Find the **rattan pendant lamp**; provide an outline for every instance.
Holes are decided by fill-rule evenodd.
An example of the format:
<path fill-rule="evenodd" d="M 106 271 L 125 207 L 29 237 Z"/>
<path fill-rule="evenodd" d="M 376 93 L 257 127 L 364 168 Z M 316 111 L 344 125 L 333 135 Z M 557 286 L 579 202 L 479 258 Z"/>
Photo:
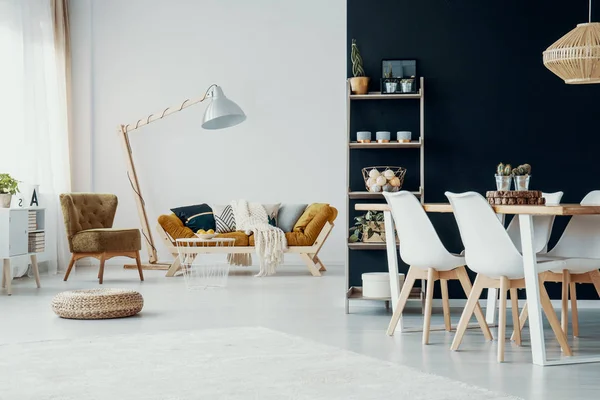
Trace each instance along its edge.
<path fill-rule="evenodd" d="M 589 0 L 589 22 L 578 24 L 576 28 L 569 32 L 550 46 L 547 50 L 543 52 L 543 63 L 548 69 L 565 81 L 566 84 L 585 84 L 600 83 L 600 23 L 591 23 L 591 0 Z"/>

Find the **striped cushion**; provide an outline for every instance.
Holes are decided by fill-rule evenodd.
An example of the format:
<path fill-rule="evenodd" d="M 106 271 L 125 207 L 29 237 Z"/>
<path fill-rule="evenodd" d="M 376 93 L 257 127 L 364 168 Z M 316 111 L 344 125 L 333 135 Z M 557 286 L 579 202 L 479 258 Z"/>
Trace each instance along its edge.
<path fill-rule="evenodd" d="M 216 233 L 225 233 L 232 232 L 236 231 L 236 224 L 233 211 L 231 205 L 212 205 L 216 227 Z"/>

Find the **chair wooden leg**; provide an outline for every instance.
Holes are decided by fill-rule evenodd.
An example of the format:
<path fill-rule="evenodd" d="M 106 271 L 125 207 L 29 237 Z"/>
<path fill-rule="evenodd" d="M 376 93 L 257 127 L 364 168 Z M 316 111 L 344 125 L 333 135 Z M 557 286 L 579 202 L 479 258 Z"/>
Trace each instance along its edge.
<path fill-rule="evenodd" d="M 577 304 L 576 283 L 572 282 L 570 284 L 569 294 L 571 302 L 571 314 L 573 334 L 574 337 L 579 337 L 578 313 Z"/>
<path fill-rule="evenodd" d="M 510 290 L 511 306 L 512 310 L 513 330 L 513 334 L 510 340 L 514 340 L 516 345 L 521 346 L 522 340 L 520 326 L 519 314 L 518 303 L 518 293 L 517 289 L 513 288 Z"/>
<path fill-rule="evenodd" d="M 394 333 L 399 321 L 411 291 L 416 281 L 415 276 L 414 268 L 410 267 L 407 273 L 405 281 L 403 285 L 391 320 L 387 330 L 387 335 L 392 336 Z"/>
<path fill-rule="evenodd" d="M 141 281 L 144 281 L 143 271 L 141 263 L 139 251 L 136 252 L 136 258 L 135 256 L 138 271 L 140 278 Z"/>
<path fill-rule="evenodd" d="M 103 279 L 105 263 L 106 254 L 104 253 L 103 252 L 100 259 L 99 278 L 99 284 L 101 284 L 103 283 Z"/>
<path fill-rule="evenodd" d="M 446 331 L 450 332 L 452 330 L 451 321 L 450 309 L 448 289 L 448 279 L 440 279 L 441 290 L 444 321 Z"/>
<path fill-rule="evenodd" d="M 508 278 L 504 277 L 500 277 L 500 282 L 499 310 L 498 317 L 498 343 L 497 362 L 503 362 L 504 360 L 505 347 L 506 337 L 505 339 L 506 331 L 506 311 L 507 293 L 509 289 L 510 284 Z"/>
<path fill-rule="evenodd" d="M 562 329 L 558 318 L 552 305 L 542 280 L 540 277 L 540 285 L 539 285 L 541 305 L 553 331 L 560 345 L 564 355 L 568 356 L 572 356 L 572 352 L 568 343 L 566 335 Z"/>
<path fill-rule="evenodd" d="M 518 327 L 513 327 L 513 332 L 511 336 L 511 340 L 515 340 L 516 336 L 516 330 L 518 329 L 522 337 L 522 332 L 526 322 L 528 318 L 528 306 L 527 302 L 526 302 L 520 314 Z"/>
<path fill-rule="evenodd" d="M 71 258 L 70 262 L 67 269 L 63 280 L 66 281 L 67 281 L 70 274 L 75 263 L 76 259 L 74 253 Z"/>
<path fill-rule="evenodd" d="M 480 305 L 478 301 L 475 308 L 475 315 L 484 335 L 485 339 L 489 341 L 493 340 L 493 337 L 486 320 Z M 469 278 L 465 267 L 463 266 L 456 269 L 456 274 L 460 282 L 464 292 L 468 299 L 473 288 L 472 287 L 471 282 Z"/>
<path fill-rule="evenodd" d="M 451 350 L 458 350 L 471 318 L 478 303 L 479 298 L 483 290 L 485 278 L 483 278 L 478 274 L 475 280 L 474 285 L 471 291 L 457 327 L 455 336 L 451 346 Z"/>
<path fill-rule="evenodd" d="M 425 307 L 425 313 L 423 327 L 423 331 L 422 344 L 427 345 L 429 341 L 429 337 L 431 321 L 432 308 L 433 294 L 435 282 L 435 272 L 436 272 L 433 268 L 429 268 L 427 274 L 426 302 Z"/>
<path fill-rule="evenodd" d="M 570 274 L 568 270 L 563 270 L 562 273 L 561 303 L 561 328 L 568 337 L 568 324 L 569 320 L 568 315 L 568 303 L 570 280 Z"/>

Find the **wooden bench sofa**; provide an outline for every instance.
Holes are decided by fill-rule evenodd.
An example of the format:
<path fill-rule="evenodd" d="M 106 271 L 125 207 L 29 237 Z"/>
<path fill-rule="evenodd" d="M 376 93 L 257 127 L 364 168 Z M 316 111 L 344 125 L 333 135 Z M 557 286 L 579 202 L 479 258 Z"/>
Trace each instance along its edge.
<path fill-rule="evenodd" d="M 298 254 L 304 262 L 313 276 L 321 276 L 321 271 L 327 270 L 317 255 L 334 227 L 334 222 L 338 214 L 337 209 L 328 205 L 324 206 L 320 205 L 311 213 L 311 206 L 308 207 L 301 224 L 296 224 L 292 232 L 285 232 L 288 243 L 288 249 L 286 253 Z M 181 267 L 176 244 L 176 239 L 185 238 L 191 238 L 195 236 L 194 232 L 185 226 L 181 220 L 174 214 L 162 215 L 158 218 L 157 230 L 160 238 L 174 257 L 174 261 L 165 276 L 170 277 L 175 276 Z M 247 235 L 241 231 L 218 234 L 217 237 L 232 238 L 236 240 L 233 247 L 207 247 L 202 250 L 203 253 L 245 254 L 254 252 L 254 235 Z"/>

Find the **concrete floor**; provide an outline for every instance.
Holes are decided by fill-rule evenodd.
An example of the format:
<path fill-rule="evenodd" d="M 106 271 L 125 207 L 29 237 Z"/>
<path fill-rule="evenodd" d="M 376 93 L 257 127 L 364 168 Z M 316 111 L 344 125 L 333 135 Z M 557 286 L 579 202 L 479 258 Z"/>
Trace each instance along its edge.
<path fill-rule="evenodd" d="M 506 363 L 496 363 L 496 342 L 485 342 L 478 330 L 470 328 L 459 353 L 448 350 L 454 333 L 432 332 L 429 346 L 421 346 L 421 333 L 398 333 L 392 338 L 386 336 L 385 331 L 391 315 L 381 304 L 372 305 L 355 301 L 351 303 L 351 315 L 344 314 L 345 285 L 342 267 L 333 267 L 320 278 L 312 278 L 304 267 L 285 267 L 275 276 L 266 278 L 255 278 L 251 275 L 257 271 L 240 268 L 231 271 L 227 289 L 199 291 L 186 291 L 183 277 L 165 278 L 161 271 L 145 271 L 146 281 L 140 284 L 136 271 L 107 266 L 104 287 L 129 288 L 140 291 L 145 297 L 145 308 L 139 316 L 118 320 L 84 321 L 66 320 L 55 317 L 50 308 L 50 300 L 58 291 L 98 287 L 95 268 L 78 268 L 66 283 L 59 276 L 42 276 L 42 289 L 36 289 L 33 280 L 28 278 L 13 280 L 13 296 L 0 295 L 0 344 L 91 336 L 164 331 L 249 326 L 261 326 L 285 332 L 380 359 L 414 367 L 427 372 L 528 399 L 598 399 L 600 390 L 600 364 L 542 367 L 533 366 L 526 331 L 524 347 L 507 344 Z M 582 309 L 579 314 L 582 338 L 571 341 L 576 353 L 584 351 L 600 354 L 600 309 Z M 405 315 L 405 327 L 419 327 L 422 323 L 420 311 Z M 547 329 L 549 355 L 558 354 L 558 348 Z M 434 315 L 433 324 L 441 325 L 443 321 L 439 312 Z M 453 311 L 453 324 L 457 323 L 461 310 Z"/>

